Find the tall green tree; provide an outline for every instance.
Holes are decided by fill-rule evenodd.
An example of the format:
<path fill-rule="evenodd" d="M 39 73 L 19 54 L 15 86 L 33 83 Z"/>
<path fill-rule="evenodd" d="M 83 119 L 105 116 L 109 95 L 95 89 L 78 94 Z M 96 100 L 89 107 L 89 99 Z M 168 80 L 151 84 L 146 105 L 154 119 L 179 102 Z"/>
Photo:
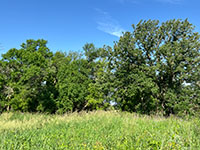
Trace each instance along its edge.
<path fill-rule="evenodd" d="M 59 68 L 57 76 L 58 82 L 57 87 L 59 94 L 59 96 L 57 100 L 57 106 L 58 108 L 57 113 L 64 113 L 68 111 L 80 111 L 84 109 L 84 107 L 87 103 L 87 102 L 85 98 L 88 94 L 88 86 L 91 81 L 89 78 L 89 71 L 87 67 L 88 63 L 85 59 L 81 58 L 80 54 L 73 52 L 75 53 L 69 53 L 68 56 L 67 55 L 65 59 L 63 59 L 62 64 Z"/>
<path fill-rule="evenodd" d="M 4 90 L 5 90 L 8 108 L 13 110 L 30 111 L 50 111 L 48 112 L 54 111 L 54 104 L 53 99 L 54 97 L 52 93 L 48 88 L 50 83 L 49 78 L 53 71 L 51 67 L 51 61 L 53 54 L 46 45 L 48 41 L 42 40 L 28 40 L 22 44 L 20 49 L 10 49 L 7 53 L 2 55 L 2 60 L 5 64 L 3 69 L 6 76 L 7 83 Z"/>
<path fill-rule="evenodd" d="M 92 44 L 87 44 L 83 47 L 85 54 L 87 62 L 88 61 L 89 77 L 91 79 L 91 83 L 89 84 L 88 91 L 89 92 L 86 98 L 87 100 L 87 109 L 91 110 L 98 109 L 107 109 L 110 105 L 110 89 L 109 78 L 108 59 L 110 50 L 111 52 L 111 47 L 107 46 L 105 46 L 102 48 L 94 48 L 96 47 Z"/>
<path fill-rule="evenodd" d="M 156 20 L 140 21 L 137 25 L 133 25 L 133 33 L 126 32 L 115 45 L 112 56 L 110 60 L 110 68 L 113 69 L 115 93 L 117 103 L 122 110 L 142 112 L 148 113 L 152 111 L 162 111 L 166 114 L 177 113 L 178 109 L 183 109 L 183 111 L 188 112 L 189 110 L 184 109 L 188 103 L 197 107 L 200 106 L 193 99 L 195 91 L 195 84 L 199 81 L 200 47 L 199 34 L 194 31 L 193 25 L 189 23 L 187 19 L 185 20 L 171 20 L 161 24 Z M 186 91 L 190 96 L 185 95 Z M 196 99 L 200 99 L 198 95 Z M 184 103 L 184 107 L 180 105 Z M 186 83 L 189 83 L 186 87 Z"/>
<path fill-rule="evenodd" d="M 0 112 L 2 112 L 5 107 L 6 103 L 5 98 L 4 87 L 6 83 L 4 72 L 3 61 L 0 60 Z"/>

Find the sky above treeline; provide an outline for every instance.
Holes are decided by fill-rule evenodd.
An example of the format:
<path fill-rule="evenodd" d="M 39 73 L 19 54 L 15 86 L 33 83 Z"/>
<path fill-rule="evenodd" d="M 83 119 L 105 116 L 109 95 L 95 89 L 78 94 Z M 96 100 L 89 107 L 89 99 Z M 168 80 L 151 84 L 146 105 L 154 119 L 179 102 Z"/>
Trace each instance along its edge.
<path fill-rule="evenodd" d="M 192 24 L 196 26 L 196 31 L 200 32 L 200 0 L 0 0 L 0 54 L 7 52 L 10 48 L 20 48 L 20 45 L 28 39 L 44 39 L 48 41 L 48 46 L 51 51 L 61 51 L 65 52 L 72 51 L 82 51 L 82 47 L 87 43 L 94 43 L 96 47 L 102 47 L 104 44 L 112 46 L 114 41 L 118 41 L 121 34 L 126 31 L 132 31 L 132 24 L 136 24 L 141 20 L 155 19 L 161 22 L 173 19 L 188 19 Z"/>

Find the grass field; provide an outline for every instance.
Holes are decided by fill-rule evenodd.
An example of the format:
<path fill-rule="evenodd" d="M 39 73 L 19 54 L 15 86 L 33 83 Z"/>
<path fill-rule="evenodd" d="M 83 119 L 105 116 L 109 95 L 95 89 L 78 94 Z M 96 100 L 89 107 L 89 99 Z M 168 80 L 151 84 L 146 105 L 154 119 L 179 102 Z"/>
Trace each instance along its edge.
<path fill-rule="evenodd" d="M 190 119 L 179 119 L 175 117 L 164 118 L 160 117 L 140 116 L 136 114 L 117 112 L 110 112 L 99 111 L 87 113 L 85 112 L 60 115 L 52 115 L 23 113 L 3 113 L 0 117 L 0 150 L 16 150 L 20 149 L 29 150 L 56 150 L 75 149 L 80 150 L 93 149 L 124 150 L 122 149 L 133 150 L 155 150 L 159 149 L 166 150 L 176 149 L 185 150 L 200 150 L 200 120 L 196 118 Z"/>

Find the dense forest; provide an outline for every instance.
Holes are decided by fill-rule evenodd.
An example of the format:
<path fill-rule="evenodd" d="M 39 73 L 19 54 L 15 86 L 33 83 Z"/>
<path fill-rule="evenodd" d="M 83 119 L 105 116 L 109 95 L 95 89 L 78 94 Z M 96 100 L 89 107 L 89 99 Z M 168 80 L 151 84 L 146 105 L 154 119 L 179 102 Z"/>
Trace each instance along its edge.
<path fill-rule="evenodd" d="M 171 115 L 169 114 L 181 115 L 188 114 L 193 115 L 200 114 L 200 35 L 195 30 L 194 26 L 186 20 L 181 20 L 171 20 L 161 23 L 156 20 L 141 21 L 136 25 L 132 25 L 134 31 L 123 33 L 119 40 L 115 42 L 114 47 L 106 46 L 97 49 L 93 44 L 84 44 L 82 52 L 71 52 L 65 53 L 58 51 L 53 53 L 47 46 L 47 41 L 42 39 L 36 40 L 31 39 L 22 44 L 20 49 L 13 48 L 7 51 L 2 57 L 0 61 L 0 112 L 9 111 L 34 112 L 56 113 L 61 114 L 75 111 L 106 110 L 115 109 L 125 111 L 147 114 L 156 114 Z"/>

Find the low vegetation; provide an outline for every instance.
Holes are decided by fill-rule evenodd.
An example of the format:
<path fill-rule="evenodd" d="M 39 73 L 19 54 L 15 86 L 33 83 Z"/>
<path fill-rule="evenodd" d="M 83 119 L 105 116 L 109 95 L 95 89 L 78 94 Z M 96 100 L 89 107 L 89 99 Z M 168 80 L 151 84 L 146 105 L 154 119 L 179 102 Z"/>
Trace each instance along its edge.
<path fill-rule="evenodd" d="M 29 113 L 3 113 L 0 117 L 0 149 L 13 150 L 20 150 L 24 149 L 29 150 L 42 150 L 46 149 L 51 150 L 63 150 L 67 149 L 86 150 L 94 149 L 103 150 L 111 149 L 115 150 L 119 149 L 120 150 L 126 149 L 133 150 L 155 150 L 159 149 L 166 150 L 196 150 L 200 148 L 200 119 L 191 118 L 193 119 L 185 118 L 184 120 L 173 116 L 167 118 L 163 117 L 140 115 L 132 113 L 109 111 L 97 111 L 88 113 L 84 112 L 59 115 L 31 114 Z"/>

